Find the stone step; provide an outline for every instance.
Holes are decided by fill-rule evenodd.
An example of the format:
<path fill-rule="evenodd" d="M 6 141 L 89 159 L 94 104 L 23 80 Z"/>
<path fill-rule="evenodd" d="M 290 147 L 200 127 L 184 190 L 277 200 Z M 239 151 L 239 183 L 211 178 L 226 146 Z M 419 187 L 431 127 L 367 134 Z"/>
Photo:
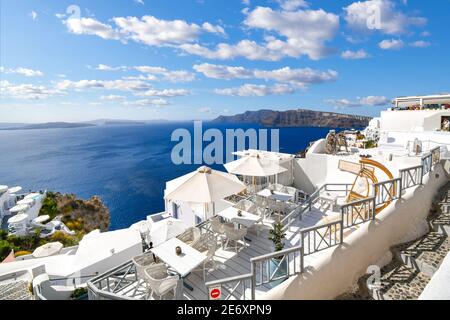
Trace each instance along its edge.
<path fill-rule="evenodd" d="M 450 213 L 441 213 L 436 217 L 430 220 L 430 226 L 432 231 L 442 234 L 447 236 L 450 235 Z"/>
<path fill-rule="evenodd" d="M 450 242 L 446 235 L 436 232 L 430 232 L 423 237 L 411 242 L 406 243 L 393 248 L 393 253 L 397 260 L 405 264 L 407 267 L 412 268 L 430 277 L 436 272 L 446 255 L 450 250 Z"/>
<path fill-rule="evenodd" d="M 28 288 L 28 283 L 25 281 L 16 281 L 14 282 L 4 283 L 0 284 L 0 300 L 32 300 L 32 295 Z"/>
<path fill-rule="evenodd" d="M 376 286 L 372 286 L 371 292 L 373 299 L 378 300 L 416 300 L 424 289 L 430 280 L 430 277 L 414 269 L 409 267 L 394 259 L 391 263 L 381 269 L 381 277 L 380 284 Z"/>

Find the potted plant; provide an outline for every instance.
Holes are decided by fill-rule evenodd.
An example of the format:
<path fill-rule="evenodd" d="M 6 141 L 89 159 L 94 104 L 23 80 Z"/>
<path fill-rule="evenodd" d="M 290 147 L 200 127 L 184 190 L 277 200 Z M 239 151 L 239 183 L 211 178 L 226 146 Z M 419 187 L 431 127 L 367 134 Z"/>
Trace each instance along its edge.
<path fill-rule="evenodd" d="M 283 229 L 283 224 L 280 222 L 276 222 L 273 227 L 269 232 L 269 240 L 273 241 L 274 247 L 274 252 L 278 252 L 284 249 L 284 241 L 286 234 Z M 287 278 L 287 259 L 283 259 L 283 255 L 279 256 L 272 258 L 269 264 L 269 268 L 270 276 L 274 275 L 273 278 L 276 278 L 284 276 Z M 271 282 L 271 286 L 276 286 L 286 279 L 282 279 L 275 281 Z"/>

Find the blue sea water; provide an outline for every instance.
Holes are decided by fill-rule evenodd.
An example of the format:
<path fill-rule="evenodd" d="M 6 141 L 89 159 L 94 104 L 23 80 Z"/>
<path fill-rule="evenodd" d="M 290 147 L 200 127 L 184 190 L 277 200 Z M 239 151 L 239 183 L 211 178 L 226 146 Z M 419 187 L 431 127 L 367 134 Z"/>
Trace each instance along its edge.
<path fill-rule="evenodd" d="M 99 195 L 110 210 L 111 220 L 110 230 L 127 227 L 134 222 L 144 219 L 147 215 L 164 210 L 163 193 L 165 182 L 194 170 L 199 165 L 174 165 L 171 161 L 171 150 L 178 142 L 171 142 L 171 133 L 178 128 L 185 128 L 193 132 L 193 122 L 185 123 L 166 123 L 142 125 L 129 125 L 89 127 L 64 129 L 10 130 L 0 131 L 0 183 L 11 186 L 20 185 L 26 190 L 49 190 L 76 194 L 82 198 L 88 198 L 94 195 Z M 324 137 L 331 128 L 280 128 L 280 152 L 295 153 L 303 149 L 312 141 Z M 221 130 L 241 128 L 260 128 L 256 125 L 244 124 L 215 124 L 203 123 L 203 130 L 213 126 Z M 224 170 L 223 165 L 213 165 L 217 169 Z"/>

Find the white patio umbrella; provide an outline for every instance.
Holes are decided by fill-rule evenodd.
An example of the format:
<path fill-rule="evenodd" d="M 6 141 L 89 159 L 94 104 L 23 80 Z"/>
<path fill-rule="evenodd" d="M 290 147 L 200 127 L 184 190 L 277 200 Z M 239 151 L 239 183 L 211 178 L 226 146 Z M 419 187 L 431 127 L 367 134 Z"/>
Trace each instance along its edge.
<path fill-rule="evenodd" d="M 59 253 L 63 247 L 63 244 L 59 242 L 51 242 L 43 245 L 35 249 L 32 254 L 34 258 L 38 258 L 50 256 L 54 255 Z"/>
<path fill-rule="evenodd" d="M 19 204 L 13 207 L 14 208 L 9 209 L 9 212 L 12 214 L 17 213 L 28 210 L 30 208 L 29 205 L 25 204 Z"/>
<path fill-rule="evenodd" d="M 244 190 L 245 186 L 235 175 L 228 173 L 211 169 L 205 166 L 202 166 L 197 170 L 167 183 L 169 187 L 170 183 L 176 186 L 166 194 L 165 199 L 170 200 L 200 203 L 210 203 L 240 192 Z"/>
<path fill-rule="evenodd" d="M 31 193 L 27 195 L 23 198 L 26 199 L 33 199 L 41 195 L 39 194 L 41 193 Z"/>
<path fill-rule="evenodd" d="M 181 220 L 173 218 L 167 218 L 152 224 L 151 229 L 149 235 L 149 242 L 153 242 L 153 246 L 155 247 L 164 242 L 181 234 L 187 229 L 187 225 Z"/>
<path fill-rule="evenodd" d="M 32 220 L 32 223 L 39 224 L 41 224 L 45 222 L 50 219 L 50 216 L 48 215 L 41 215 L 43 216 L 39 216 Z"/>
<path fill-rule="evenodd" d="M 19 205 L 23 205 L 22 204 L 26 205 L 30 205 L 31 206 L 34 202 L 36 200 L 29 198 L 28 199 L 24 199 L 20 200 L 15 204 Z"/>
<path fill-rule="evenodd" d="M 261 157 L 256 154 L 250 154 L 252 155 L 245 156 L 239 159 L 225 164 L 224 166 L 229 173 L 237 174 L 245 176 L 261 177 L 265 177 L 279 174 L 288 170 L 282 167 L 276 162 L 268 158 Z"/>
<path fill-rule="evenodd" d="M 204 210 L 206 213 L 206 205 L 227 197 L 240 192 L 244 190 L 246 187 L 235 175 L 217 170 L 213 170 L 205 166 L 203 166 L 195 171 L 168 182 L 167 185 L 169 190 L 165 197 L 166 200 L 173 201 L 181 201 L 193 204 L 202 204 L 205 206 Z"/>
<path fill-rule="evenodd" d="M 18 214 L 8 219 L 8 224 L 25 223 L 29 218 L 30 217 L 26 214 Z"/>
<path fill-rule="evenodd" d="M 22 189 L 22 187 L 18 186 L 14 186 L 16 187 L 13 187 L 9 189 L 9 193 L 13 194 L 21 191 Z"/>

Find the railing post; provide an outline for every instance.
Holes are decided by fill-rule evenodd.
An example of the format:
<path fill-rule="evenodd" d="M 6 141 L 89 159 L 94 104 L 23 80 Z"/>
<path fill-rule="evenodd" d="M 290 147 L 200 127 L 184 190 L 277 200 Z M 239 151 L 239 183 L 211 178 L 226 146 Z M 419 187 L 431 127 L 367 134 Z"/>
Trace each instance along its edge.
<path fill-rule="evenodd" d="M 340 244 L 344 243 L 343 242 L 343 237 L 344 221 L 344 208 L 345 207 L 341 208 L 341 219 L 340 236 Z"/>
<path fill-rule="evenodd" d="M 251 300 L 255 300 L 255 295 L 256 281 L 256 277 L 255 262 L 251 262 L 251 275 L 252 273 L 251 282 Z"/>
<path fill-rule="evenodd" d="M 376 212 L 375 208 L 376 206 L 375 197 L 373 198 L 372 207 L 372 220 L 375 220 L 376 216 Z"/>
<path fill-rule="evenodd" d="M 420 185 L 423 185 L 423 177 L 424 167 L 422 162 L 422 166 L 420 170 L 420 178 L 419 176 L 420 181 Z"/>
<path fill-rule="evenodd" d="M 401 199 L 402 193 L 402 180 L 401 177 L 398 183 L 399 183 L 399 192 L 398 199 Z"/>
<path fill-rule="evenodd" d="M 303 273 L 304 269 L 304 247 L 303 242 L 300 250 L 300 273 Z"/>

